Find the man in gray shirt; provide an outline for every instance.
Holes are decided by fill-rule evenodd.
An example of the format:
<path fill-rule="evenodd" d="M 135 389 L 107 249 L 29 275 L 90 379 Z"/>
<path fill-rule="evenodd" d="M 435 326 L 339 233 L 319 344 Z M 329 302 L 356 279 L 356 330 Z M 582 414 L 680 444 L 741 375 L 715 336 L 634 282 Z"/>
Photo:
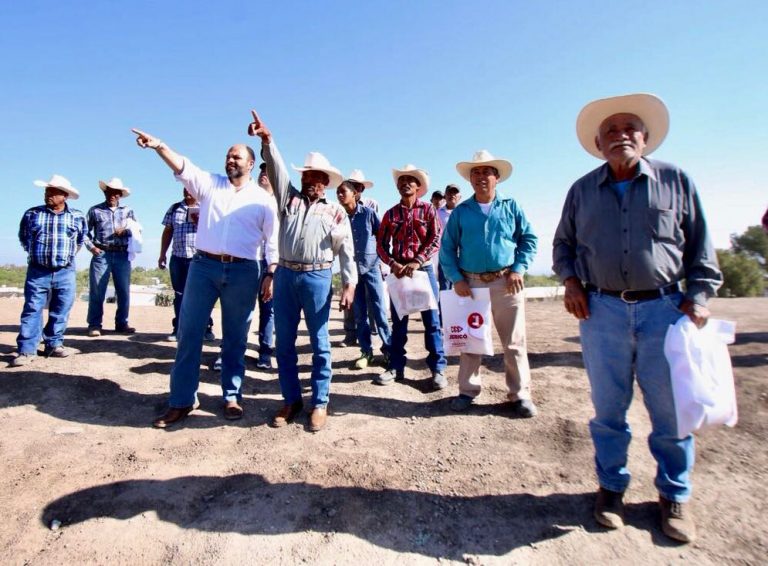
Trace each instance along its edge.
<path fill-rule="evenodd" d="M 664 140 L 670 122 L 665 104 L 653 94 L 635 94 L 597 100 L 584 107 L 577 120 L 578 140 L 589 153 L 607 162 L 575 182 L 567 196 L 553 245 L 554 270 L 565 285 L 565 309 L 579 319 L 583 358 L 591 386 L 595 416 L 590 422 L 599 486 L 594 512 L 597 522 L 611 529 L 623 526 L 623 493 L 631 481 L 626 458 L 631 435 L 626 416 L 633 395 L 633 379 L 637 380 L 653 425 L 648 444 L 657 463 L 656 480 L 664 534 L 684 543 L 695 538 L 695 526 L 689 506 L 694 450 L 694 437 L 677 438 L 676 418 L 669 368 L 662 349 L 667 328 L 685 314 L 700 328 L 708 319 L 707 298 L 714 295 L 722 280 L 694 183 L 680 168 L 647 158 Z"/>
<path fill-rule="evenodd" d="M 301 173 L 301 192 L 293 187 L 282 158 L 268 129 L 253 110 L 253 121 L 249 126 L 249 135 L 261 137 L 262 143 L 262 156 L 267 165 L 267 173 L 276 197 L 279 220 L 279 261 L 274 277 L 274 304 L 278 373 L 284 404 L 272 420 L 272 427 L 282 427 L 292 421 L 303 408 L 296 347 L 298 325 L 303 311 L 313 352 L 311 381 L 312 393 L 309 430 L 316 433 L 326 425 L 332 368 L 328 326 L 332 295 L 332 266 L 335 255 L 339 256 L 343 287 L 340 308 L 348 310 L 352 307 L 357 276 L 351 230 L 346 211 L 339 204 L 325 200 L 325 190 L 329 186 L 335 189 L 344 178 L 322 154 L 313 152 L 307 155 L 304 167 L 293 168 Z"/>

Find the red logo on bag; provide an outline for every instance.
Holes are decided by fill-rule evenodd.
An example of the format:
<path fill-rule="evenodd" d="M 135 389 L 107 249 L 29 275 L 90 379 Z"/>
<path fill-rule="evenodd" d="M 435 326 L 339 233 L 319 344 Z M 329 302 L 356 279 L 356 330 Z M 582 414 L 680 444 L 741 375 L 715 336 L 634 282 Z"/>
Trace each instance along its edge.
<path fill-rule="evenodd" d="M 483 316 L 479 313 L 471 313 L 468 317 L 467 322 L 470 328 L 479 329 L 484 324 L 484 320 Z"/>

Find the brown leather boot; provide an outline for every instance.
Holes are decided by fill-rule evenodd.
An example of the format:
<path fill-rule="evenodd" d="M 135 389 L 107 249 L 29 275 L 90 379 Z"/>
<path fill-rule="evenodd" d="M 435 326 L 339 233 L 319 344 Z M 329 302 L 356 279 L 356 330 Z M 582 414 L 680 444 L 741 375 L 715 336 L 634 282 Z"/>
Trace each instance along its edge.
<path fill-rule="evenodd" d="M 662 529 L 665 535 L 674 540 L 685 543 L 692 542 L 696 537 L 696 528 L 690 504 L 672 501 L 660 496 L 659 502 L 661 513 L 661 521 Z"/>
<path fill-rule="evenodd" d="M 310 425 L 309 430 L 312 432 L 317 432 L 321 430 L 325 427 L 327 420 L 327 409 L 324 407 L 320 408 L 314 408 L 311 414 L 310 419 Z"/>
<path fill-rule="evenodd" d="M 604 488 L 600 487 L 597 496 L 594 511 L 594 517 L 599 524 L 610 529 L 618 529 L 624 527 L 624 518 L 623 493 L 611 491 Z"/>
<path fill-rule="evenodd" d="M 289 405 L 284 405 L 275 415 L 271 423 L 271 426 L 277 428 L 283 427 L 293 421 L 296 416 L 300 413 L 303 408 L 303 401 L 298 401 Z"/>

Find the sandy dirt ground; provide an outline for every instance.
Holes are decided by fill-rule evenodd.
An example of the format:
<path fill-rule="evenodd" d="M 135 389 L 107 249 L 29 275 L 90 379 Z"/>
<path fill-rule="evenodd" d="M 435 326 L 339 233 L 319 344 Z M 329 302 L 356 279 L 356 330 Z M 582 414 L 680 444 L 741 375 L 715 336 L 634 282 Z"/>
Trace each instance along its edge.
<path fill-rule="evenodd" d="M 486 359 L 484 392 L 469 414 L 452 414 L 448 399 L 456 393 L 457 358 L 450 358 L 448 390 L 431 393 L 418 325 L 411 323 L 410 358 L 405 383 L 380 388 L 370 382 L 380 367 L 358 372 L 348 369 L 357 349 L 333 349 L 334 374 L 328 427 L 319 433 L 308 433 L 306 414 L 285 429 L 271 429 L 266 423 L 281 404 L 276 374 L 255 370 L 256 335 L 250 334 L 243 421 L 224 421 L 217 374 L 207 368 L 216 356 L 217 345 L 206 345 L 201 368 L 200 407 L 179 427 L 166 431 L 150 428 L 151 420 L 163 411 L 175 346 L 165 340 L 173 309 L 136 306 L 130 315 L 137 335 L 88 338 L 85 333 L 86 303 L 77 302 L 65 343 L 78 353 L 62 360 L 40 358 L 28 367 L 0 369 L 0 504 L 0 560 L 4 564 L 242 564 L 246 563 L 379 564 L 675 564 L 764 564 L 768 555 L 768 299 L 713 300 L 714 316 L 738 321 L 738 340 L 731 348 L 741 414 L 737 428 L 708 430 L 698 436 L 694 504 L 700 537 L 693 545 L 677 545 L 660 533 L 653 477 L 655 467 L 645 442 L 650 426 L 638 391 L 629 416 L 635 438 L 630 453 L 633 482 L 627 493 L 627 528 L 610 532 L 595 525 L 591 514 L 596 486 L 588 421 L 592 414 L 587 381 L 580 355 L 576 321 L 566 315 L 559 301 L 528 302 L 527 315 L 534 395 L 541 413 L 536 419 L 513 420 L 506 405 L 500 358 Z M 22 300 L 0 299 L 0 362 L 12 359 Z M 303 325 L 298 342 L 304 376 L 308 373 L 311 352 Z M 334 312 L 332 340 L 341 339 L 341 316 Z M 107 305 L 105 322 L 114 317 L 114 305 Z"/>

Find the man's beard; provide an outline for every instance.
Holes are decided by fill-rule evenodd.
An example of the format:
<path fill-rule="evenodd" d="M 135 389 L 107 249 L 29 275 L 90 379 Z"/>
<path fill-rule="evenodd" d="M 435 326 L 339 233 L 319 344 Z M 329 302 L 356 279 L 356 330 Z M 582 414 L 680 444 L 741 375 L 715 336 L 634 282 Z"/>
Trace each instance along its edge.
<path fill-rule="evenodd" d="M 235 166 L 227 168 L 227 175 L 230 181 L 233 181 L 241 178 L 245 176 L 245 172 L 240 167 Z"/>

